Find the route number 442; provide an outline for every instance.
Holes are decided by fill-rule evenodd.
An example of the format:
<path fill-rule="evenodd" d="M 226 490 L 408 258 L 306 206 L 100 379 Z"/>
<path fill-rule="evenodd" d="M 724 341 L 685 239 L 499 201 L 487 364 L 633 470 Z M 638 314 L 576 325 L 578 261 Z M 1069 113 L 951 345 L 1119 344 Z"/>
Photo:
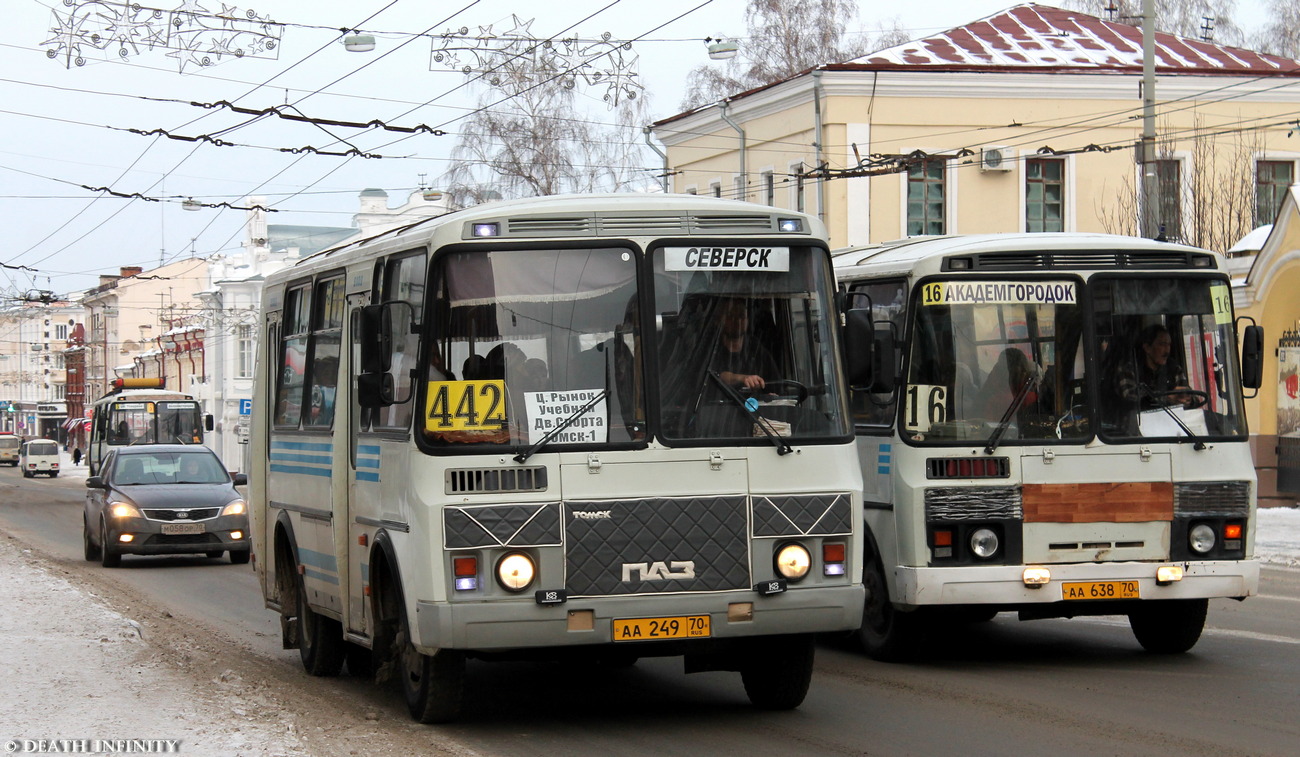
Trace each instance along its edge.
<path fill-rule="evenodd" d="M 431 431 L 500 429 L 505 422 L 505 386 L 502 380 L 430 382 L 426 403 L 426 428 Z"/>

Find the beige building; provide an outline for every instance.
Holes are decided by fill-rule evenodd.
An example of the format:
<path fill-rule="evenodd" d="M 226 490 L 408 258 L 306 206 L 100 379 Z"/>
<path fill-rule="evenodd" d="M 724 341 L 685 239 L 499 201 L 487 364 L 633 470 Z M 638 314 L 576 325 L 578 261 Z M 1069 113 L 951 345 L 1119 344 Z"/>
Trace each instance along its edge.
<path fill-rule="evenodd" d="M 112 379 L 141 375 L 142 367 L 153 360 L 136 360 L 154 354 L 159 350 L 160 336 L 188 324 L 198 317 L 201 305 L 197 295 L 207 285 L 207 260 L 186 258 L 146 272 L 140 267 L 121 267 L 119 275 L 101 276 L 101 285 L 88 291 L 81 301 L 89 325 L 86 347 L 86 395 L 88 403 L 103 395 Z M 184 371 L 178 375 L 169 370 L 168 389 L 191 392 L 189 375 L 203 376 L 201 366 L 196 373 Z"/>
<path fill-rule="evenodd" d="M 1137 232 L 1140 174 L 1134 147 L 1142 134 L 1142 33 L 1135 27 L 1049 6 L 1026 4 L 945 32 L 844 63 L 825 66 L 652 124 L 653 133 L 666 147 L 672 191 L 716 195 L 819 213 L 827 223 L 833 247 L 869 244 L 915 235 L 1026 231 Z M 1161 199 L 1152 203 L 1169 237 L 1223 251 L 1257 224 L 1270 222 L 1297 171 L 1300 138 L 1288 138 L 1300 110 L 1300 62 L 1161 33 L 1156 40 L 1157 147 L 1148 168 L 1157 178 Z"/>

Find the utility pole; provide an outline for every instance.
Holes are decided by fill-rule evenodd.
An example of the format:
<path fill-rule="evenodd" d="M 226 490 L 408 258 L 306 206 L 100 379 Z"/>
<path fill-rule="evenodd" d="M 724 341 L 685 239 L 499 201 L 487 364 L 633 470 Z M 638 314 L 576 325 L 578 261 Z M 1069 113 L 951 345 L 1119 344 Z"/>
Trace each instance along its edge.
<path fill-rule="evenodd" d="M 1141 174 L 1141 209 L 1140 236 L 1153 239 L 1159 234 L 1161 222 L 1160 215 L 1161 204 L 1159 194 L 1160 190 L 1157 173 L 1155 127 L 1155 19 L 1154 0 L 1143 0 L 1142 24 L 1143 40 L 1143 73 L 1142 86 L 1143 108 L 1143 127 L 1138 157 Z"/>

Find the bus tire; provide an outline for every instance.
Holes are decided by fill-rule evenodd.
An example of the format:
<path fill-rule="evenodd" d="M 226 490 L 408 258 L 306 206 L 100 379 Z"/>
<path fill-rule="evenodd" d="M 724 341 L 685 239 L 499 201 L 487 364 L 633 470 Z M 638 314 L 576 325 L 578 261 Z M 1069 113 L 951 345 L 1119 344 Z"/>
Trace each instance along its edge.
<path fill-rule="evenodd" d="M 914 655 L 916 636 L 920 629 L 920 618 L 917 611 L 908 613 L 898 611 L 892 604 L 888 591 L 888 582 L 878 556 L 872 555 L 866 562 L 863 579 L 866 595 L 863 613 L 863 622 L 857 634 L 867 656 L 882 662 L 901 662 L 910 659 Z"/>
<path fill-rule="evenodd" d="M 304 668 L 309 675 L 325 677 L 337 676 L 342 669 L 345 659 L 344 643 L 340 622 L 318 614 L 309 607 L 306 597 L 305 587 L 299 582 L 297 592 L 298 629 L 300 658 Z"/>
<path fill-rule="evenodd" d="M 100 531 L 100 562 L 102 567 L 109 568 L 114 568 L 120 566 L 121 560 L 121 555 L 112 549 L 108 536 L 107 523 L 101 520 Z"/>
<path fill-rule="evenodd" d="M 811 681 L 815 655 L 814 637 L 810 634 L 767 638 L 756 644 L 750 655 L 753 661 L 746 664 L 741 671 L 742 682 L 750 702 L 756 707 L 767 710 L 788 710 L 796 708 L 804 701 Z"/>
<path fill-rule="evenodd" d="M 426 724 L 452 722 L 460 716 L 463 698 L 465 661 L 464 653 L 442 649 L 431 655 L 420 653 L 412 643 L 405 610 L 400 614 L 400 628 L 397 641 L 400 651 L 398 677 L 411 717 L 418 722 Z"/>
<path fill-rule="evenodd" d="M 89 562 L 94 562 L 100 560 L 100 547 L 93 541 L 89 525 L 83 514 L 83 547 L 84 559 Z"/>
<path fill-rule="evenodd" d="M 351 642 L 345 642 L 345 649 L 346 669 L 349 676 L 366 679 L 373 678 L 375 670 L 374 659 L 371 649 Z"/>
<path fill-rule="evenodd" d="M 1145 602 L 1129 614 L 1130 626 L 1137 640 L 1146 651 L 1157 654 L 1178 654 L 1187 652 L 1197 643 L 1204 627 L 1208 608 L 1208 599 L 1189 599 L 1185 600 L 1160 600 Z"/>

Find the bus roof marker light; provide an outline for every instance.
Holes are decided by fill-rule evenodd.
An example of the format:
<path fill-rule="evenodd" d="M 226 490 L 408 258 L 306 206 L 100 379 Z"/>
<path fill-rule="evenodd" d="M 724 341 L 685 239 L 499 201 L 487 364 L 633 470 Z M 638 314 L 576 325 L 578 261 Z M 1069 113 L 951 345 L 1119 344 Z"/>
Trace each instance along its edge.
<path fill-rule="evenodd" d="M 1022 581 L 1027 588 L 1037 589 L 1049 583 L 1051 579 L 1051 574 L 1049 569 L 1044 567 L 1028 567 L 1024 569 L 1022 576 Z"/>
<path fill-rule="evenodd" d="M 474 223 L 472 230 L 473 236 L 478 238 L 495 237 L 499 236 L 499 224 L 494 221 L 489 223 Z"/>
<path fill-rule="evenodd" d="M 1166 586 L 1182 580 L 1184 573 L 1182 566 L 1161 566 L 1157 568 L 1156 579 L 1157 585 Z"/>

